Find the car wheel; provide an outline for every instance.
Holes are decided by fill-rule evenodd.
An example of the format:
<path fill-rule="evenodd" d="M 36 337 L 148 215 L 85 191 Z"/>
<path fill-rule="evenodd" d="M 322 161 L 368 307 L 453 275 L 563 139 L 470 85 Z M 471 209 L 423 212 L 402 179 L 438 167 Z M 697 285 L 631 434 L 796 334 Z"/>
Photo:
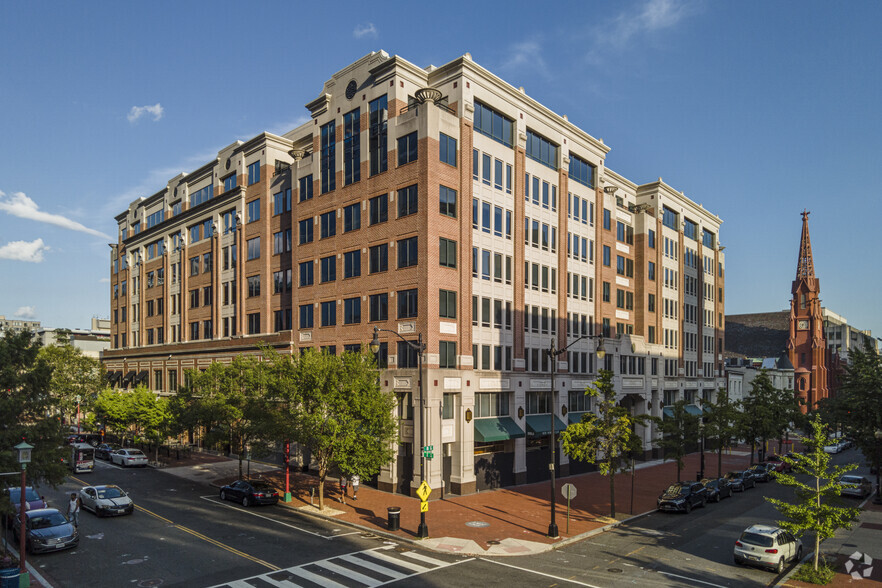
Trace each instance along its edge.
<path fill-rule="evenodd" d="M 701 506 L 704 507 L 702 508 L 706 507 L 707 502 L 707 498 L 706 496 L 702 498 Z"/>
<path fill-rule="evenodd" d="M 783 573 L 785 565 L 784 558 L 782 558 L 784 557 L 780 558 L 776 566 L 775 570 L 777 574 L 779 574 Z"/>
<path fill-rule="evenodd" d="M 225 500 L 227 499 L 226 494 L 224 490 L 221 490 L 219 495 L 221 500 Z"/>
<path fill-rule="evenodd" d="M 722 497 L 722 493 L 720 492 L 718 492 L 715 497 L 715 502 L 719 503 L 721 501 Z"/>
<path fill-rule="evenodd" d="M 802 560 L 803 550 L 802 546 L 799 546 L 799 547 L 797 551 L 795 562 L 799 562 Z"/>
<path fill-rule="evenodd" d="M 248 507 L 250 503 L 249 497 L 248 496 L 244 496 L 242 500 L 242 506 L 244 507 Z"/>
<path fill-rule="evenodd" d="M 685 513 L 688 514 L 690 513 L 692 509 L 692 505 L 690 502 L 686 502 L 685 507 Z"/>

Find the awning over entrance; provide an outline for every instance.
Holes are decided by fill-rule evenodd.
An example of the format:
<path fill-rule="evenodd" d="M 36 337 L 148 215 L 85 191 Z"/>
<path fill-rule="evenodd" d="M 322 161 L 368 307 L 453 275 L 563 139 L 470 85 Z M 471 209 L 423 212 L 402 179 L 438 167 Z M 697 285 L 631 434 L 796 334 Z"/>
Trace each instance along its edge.
<path fill-rule="evenodd" d="M 136 372 L 132 370 L 128 372 L 127 372 L 125 376 L 122 381 L 122 386 L 124 387 L 128 385 L 132 380 L 135 376 Z"/>
<path fill-rule="evenodd" d="M 520 438 L 525 436 L 524 431 L 520 429 L 511 417 L 492 417 L 488 418 L 479 418 L 474 420 L 475 432 L 475 440 L 481 442 L 494 442 L 507 440 L 513 438 Z"/>
<path fill-rule="evenodd" d="M 674 418 L 674 412 L 672 407 L 664 407 L 663 410 L 663 418 L 670 419 L 670 418 Z"/>
<path fill-rule="evenodd" d="M 567 414 L 568 424 L 579 423 L 582 419 L 582 415 L 588 411 L 582 411 L 580 412 L 570 412 Z"/>
<path fill-rule="evenodd" d="M 135 384 L 146 383 L 148 378 L 148 371 L 146 370 L 141 370 L 137 375 L 134 382 Z"/>
<path fill-rule="evenodd" d="M 699 407 L 692 404 L 687 404 L 686 406 L 685 404 L 685 409 L 688 414 L 698 416 L 702 415 L 702 411 Z"/>
<path fill-rule="evenodd" d="M 551 423 L 550 414 L 538 414 L 534 415 L 527 415 L 526 418 L 527 431 L 532 434 L 537 435 L 548 435 L 551 431 Z M 560 432 L 566 429 L 567 425 L 565 423 L 555 416 L 555 433 Z"/>

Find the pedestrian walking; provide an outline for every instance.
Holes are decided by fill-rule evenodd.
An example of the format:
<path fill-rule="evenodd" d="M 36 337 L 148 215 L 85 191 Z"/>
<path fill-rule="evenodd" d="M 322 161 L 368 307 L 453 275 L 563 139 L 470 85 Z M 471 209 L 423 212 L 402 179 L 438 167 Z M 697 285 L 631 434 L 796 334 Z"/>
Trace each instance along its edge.
<path fill-rule="evenodd" d="M 357 495 L 360 479 L 357 474 L 351 477 L 351 484 L 353 491 L 353 500 L 357 500 Z"/>
<path fill-rule="evenodd" d="M 345 504 L 345 499 L 347 495 L 347 487 L 348 481 L 345 475 L 341 474 L 340 479 L 340 487 L 341 495 L 338 500 L 344 504 Z"/>
<path fill-rule="evenodd" d="M 78 493 L 71 493 L 70 498 L 68 510 L 69 519 L 74 526 L 78 528 L 78 522 L 79 514 L 81 506 L 81 502 L 77 494 Z"/>

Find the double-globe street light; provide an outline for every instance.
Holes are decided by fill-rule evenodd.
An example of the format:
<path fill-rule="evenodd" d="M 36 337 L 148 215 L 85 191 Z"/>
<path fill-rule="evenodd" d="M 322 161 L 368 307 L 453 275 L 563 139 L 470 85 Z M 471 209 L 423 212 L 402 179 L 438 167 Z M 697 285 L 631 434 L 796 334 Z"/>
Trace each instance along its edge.
<path fill-rule="evenodd" d="M 26 516 L 27 510 L 26 487 L 26 470 L 27 464 L 31 462 L 31 452 L 34 447 L 24 440 L 13 448 L 17 451 L 17 459 L 20 464 L 21 468 L 20 508 L 19 512 L 20 526 L 20 573 L 23 577 L 27 572 L 26 567 Z"/>
<path fill-rule="evenodd" d="M 406 339 L 396 331 L 380 328 L 374 325 L 374 335 L 369 347 L 374 355 L 380 350 L 379 332 L 387 332 L 395 335 L 411 349 L 416 351 L 418 355 L 418 376 L 420 435 L 420 473 L 421 487 L 425 482 L 425 463 L 426 455 L 424 439 L 425 418 L 423 384 L 423 354 L 426 348 L 421 332 L 418 336 L 416 344 Z M 428 537 L 428 531 L 425 512 L 421 507 L 420 522 L 416 536 L 421 539 Z"/>
<path fill-rule="evenodd" d="M 599 360 L 604 358 L 606 352 L 602 349 L 603 343 L 603 335 L 585 335 L 577 338 L 561 349 L 555 349 L 555 343 L 556 337 L 552 337 L 549 348 L 545 352 L 549 358 L 550 366 L 551 402 L 550 427 L 550 460 L 549 464 L 550 478 L 551 510 L 551 518 L 548 530 L 548 537 L 556 538 L 560 535 L 556 521 L 556 492 L 555 469 L 555 449 L 556 443 L 555 434 L 556 403 L 555 399 L 556 391 L 554 383 L 555 378 L 557 357 L 565 352 L 576 343 L 582 340 L 595 338 L 599 339 L 596 353 Z"/>

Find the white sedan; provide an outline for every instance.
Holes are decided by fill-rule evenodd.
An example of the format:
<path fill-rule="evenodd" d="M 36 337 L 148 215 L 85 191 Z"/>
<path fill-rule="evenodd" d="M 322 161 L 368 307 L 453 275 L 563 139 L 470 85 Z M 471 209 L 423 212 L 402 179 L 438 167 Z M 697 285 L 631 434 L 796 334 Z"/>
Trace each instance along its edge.
<path fill-rule="evenodd" d="M 115 451 L 110 454 L 110 458 L 111 462 L 125 467 L 134 466 L 145 467 L 148 463 L 148 458 L 141 450 L 130 448 L 123 448 Z"/>
<path fill-rule="evenodd" d="M 834 442 L 824 446 L 823 450 L 827 453 L 833 454 L 837 454 L 843 450 L 842 444 L 838 442 Z"/>
<path fill-rule="evenodd" d="M 98 516 L 111 516 L 132 514 L 134 510 L 134 506 L 133 502 L 126 492 L 114 485 L 100 485 L 96 486 L 88 486 L 81 489 L 79 494 L 83 508 L 92 512 Z"/>

